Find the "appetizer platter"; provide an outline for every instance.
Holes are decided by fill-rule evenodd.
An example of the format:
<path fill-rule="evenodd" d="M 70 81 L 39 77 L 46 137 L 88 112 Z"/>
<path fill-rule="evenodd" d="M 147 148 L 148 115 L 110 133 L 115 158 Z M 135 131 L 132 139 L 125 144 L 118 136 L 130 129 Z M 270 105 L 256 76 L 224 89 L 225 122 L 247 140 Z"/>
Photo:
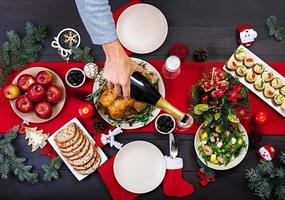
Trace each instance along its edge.
<path fill-rule="evenodd" d="M 142 127 L 154 120 L 161 110 L 152 106 L 141 103 L 132 99 L 127 99 L 120 97 L 116 95 L 113 89 L 108 89 L 106 85 L 106 81 L 102 75 L 102 69 L 98 74 L 94 82 L 93 90 L 93 94 L 90 94 L 93 98 L 95 106 L 97 107 L 98 111 L 102 118 L 110 124 L 124 129 L 134 129 Z M 161 95 L 165 97 L 165 89 L 163 81 L 158 71 L 150 64 L 140 59 L 132 58 L 132 60 L 142 66 L 146 70 L 142 73 L 157 87 Z"/>
<path fill-rule="evenodd" d="M 200 160 L 207 166 L 213 169 L 218 170 L 227 170 L 232 168 L 236 166 L 243 160 L 247 153 L 249 141 L 248 136 L 244 127 L 239 123 L 237 124 L 233 123 L 228 126 L 228 130 L 221 132 L 218 126 L 211 127 L 207 126 L 203 123 L 198 129 L 195 135 L 194 142 L 194 147 L 197 155 Z"/>
<path fill-rule="evenodd" d="M 240 81 L 243 84 L 254 93 L 274 109 L 284 117 L 285 117 L 285 78 L 253 53 L 244 46 L 240 45 L 224 66 L 223 69 L 229 73 L 233 76 L 237 77 Z"/>
<path fill-rule="evenodd" d="M 42 67 L 33 67 L 25 70 L 18 74 L 13 81 L 11 86 L 19 88 L 19 96 L 15 99 L 10 101 L 11 106 L 13 110 L 19 117 L 28 122 L 36 123 L 40 123 L 48 121 L 52 119 L 57 116 L 64 106 L 66 95 L 64 84 L 60 77 L 56 73 L 49 69 Z"/>
<path fill-rule="evenodd" d="M 80 181 L 92 173 L 107 160 L 107 158 L 103 151 L 98 147 L 95 146 L 95 142 L 77 118 L 73 118 L 72 120 L 68 122 L 62 127 L 48 138 L 49 142 L 57 153 L 65 163 L 77 179 Z"/>

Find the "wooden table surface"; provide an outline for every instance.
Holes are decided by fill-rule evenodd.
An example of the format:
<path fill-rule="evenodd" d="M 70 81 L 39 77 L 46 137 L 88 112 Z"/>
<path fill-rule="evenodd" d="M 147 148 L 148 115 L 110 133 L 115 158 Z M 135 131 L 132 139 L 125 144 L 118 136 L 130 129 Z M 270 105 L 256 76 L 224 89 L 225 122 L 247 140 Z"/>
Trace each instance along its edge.
<path fill-rule="evenodd" d="M 285 27 L 285 16 L 284 11 L 285 1 L 281 0 L 276 1 L 260 0 L 242 0 L 236 1 L 222 0 L 218 1 L 208 0 L 174 0 L 148 0 L 143 2 L 152 4 L 162 10 L 168 20 L 169 34 L 163 46 L 153 53 L 145 55 L 133 55 L 146 60 L 153 59 L 164 59 L 172 44 L 179 42 L 188 46 L 191 52 L 200 47 L 206 47 L 210 52 L 209 61 L 225 61 L 232 53 L 236 46 L 236 25 L 250 23 L 258 33 L 258 38 L 251 50 L 266 61 L 285 61 L 285 41 L 279 42 L 268 36 L 265 26 L 265 18 L 271 15 L 276 15 Z M 0 39 L 1 45 L 6 39 L 6 31 L 13 29 L 23 34 L 25 22 L 29 20 L 48 26 L 50 34 L 41 57 L 40 61 L 62 61 L 55 49 L 50 47 L 51 40 L 62 28 L 71 27 L 77 29 L 82 37 L 82 47 L 89 46 L 93 48 L 93 53 L 97 61 L 104 61 L 104 55 L 101 48 L 93 45 L 82 23 L 73 0 L 0 0 Z M 96 172 L 81 182 L 78 182 L 65 165 L 60 171 L 60 179 L 48 184 L 44 183 L 33 185 L 19 183 L 16 177 L 11 174 L 8 180 L 0 180 L 0 200 L 6 200 L 23 199 L 32 200 L 47 199 L 51 200 L 62 199 L 111 199 L 103 182 Z M 183 174 L 186 180 L 195 185 L 196 190 L 194 194 L 184 199 L 206 200 L 229 199 L 237 199 L 249 200 L 256 199 L 247 188 L 244 176 L 245 170 L 253 166 L 258 162 L 255 149 L 250 148 L 245 160 L 237 167 L 231 170 L 217 173 L 217 182 L 209 185 L 205 188 L 201 188 L 198 177 L 196 175 L 198 168 L 194 151 L 192 134 L 175 135 L 180 145 L 179 154 L 184 160 Z M 167 155 L 168 138 L 156 133 L 123 134 L 118 137 L 121 142 L 126 143 L 137 140 L 144 140 L 154 143 Z M 36 170 L 40 171 L 40 166 L 50 160 L 37 152 L 31 154 L 22 135 L 16 140 L 17 154 L 28 158 L 28 163 L 34 166 Z M 285 136 L 265 136 L 262 144 L 270 143 L 278 149 L 285 151 Z M 137 199 L 172 199 L 163 197 L 162 186 L 149 193 L 142 195 Z M 128 2 L 127 0 L 111 0 L 112 11 Z M 104 150 L 108 156 L 115 155 L 116 151 L 105 146 Z M 189 55 L 189 60 L 193 59 Z"/>

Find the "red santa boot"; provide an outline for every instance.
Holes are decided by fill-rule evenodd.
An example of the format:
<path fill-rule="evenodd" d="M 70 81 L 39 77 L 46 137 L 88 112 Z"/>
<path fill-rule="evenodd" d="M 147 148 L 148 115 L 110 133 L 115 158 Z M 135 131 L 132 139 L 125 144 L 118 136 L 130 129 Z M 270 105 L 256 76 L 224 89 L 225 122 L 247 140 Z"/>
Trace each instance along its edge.
<path fill-rule="evenodd" d="M 165 177 L 163 181 L 163 191 L 166 196 L 173 197 L 184 197 L 190 195 L 194 192 L 194 186 L 185 180 L 184 179 L 182 173 L 183 163 L 183 159 L 181 158 L 175 158 L 173 159 L 167 156 L 165 156 L 166 163 L 166 167 L 167 169 Z"/>

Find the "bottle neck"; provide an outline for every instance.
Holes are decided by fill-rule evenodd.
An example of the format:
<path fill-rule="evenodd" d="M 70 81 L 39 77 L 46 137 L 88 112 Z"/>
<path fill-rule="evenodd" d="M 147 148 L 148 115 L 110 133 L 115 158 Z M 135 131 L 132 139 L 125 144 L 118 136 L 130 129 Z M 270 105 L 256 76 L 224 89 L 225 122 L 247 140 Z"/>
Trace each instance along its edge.
<path fill-rule="evenodd" d="M 158 101 L 155 106 L 158 108 L 162 109 L 164 111 L 172 116 L 176 119 L 180 121 L 182 121 L 184 118 L 186 114 L 183 112 L 179 110 L 170 104 L 165 98 L 161 96 L 161 97 Z"/>

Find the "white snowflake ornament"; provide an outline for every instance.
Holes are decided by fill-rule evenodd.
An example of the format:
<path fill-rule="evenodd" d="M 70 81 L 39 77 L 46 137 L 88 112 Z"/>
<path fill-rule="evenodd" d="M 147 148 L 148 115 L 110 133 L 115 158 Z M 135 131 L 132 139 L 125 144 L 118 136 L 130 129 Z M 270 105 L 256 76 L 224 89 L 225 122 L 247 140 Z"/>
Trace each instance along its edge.
<path fill-rule="evenodd" d="M 68 33 L 65 33 L 64 36 L 64 43 L 69 45 L 71 47 L 78 42 L 78 35 L 75 33 L 71 31 L 68 31 Z"/>

